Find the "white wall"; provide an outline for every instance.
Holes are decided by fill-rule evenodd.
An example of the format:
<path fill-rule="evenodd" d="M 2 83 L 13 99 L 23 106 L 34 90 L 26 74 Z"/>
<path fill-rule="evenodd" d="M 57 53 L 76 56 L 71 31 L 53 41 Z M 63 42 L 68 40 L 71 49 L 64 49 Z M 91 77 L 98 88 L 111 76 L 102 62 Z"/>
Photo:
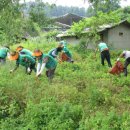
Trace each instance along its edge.
<path fill-rule="evenodd" d="M 108 31 L 108 43 L 114 45 L 112 46 L 116 49 L 128 49 L 129 48 L 130 50 L 130 27 L 125 26 L 127 25 L 122 24 L 113 28 Z M 123 33 L 122 37 L 121 35 L 120 37 L 119 33 Z"/>
<path fill-rule="evenodd" d="M 65 37 L 64 40 L 66 40 L 68 44 L 77 45 L 80 43 L 80 39 L 76 39 L 76 37 Z M 95 47 L 90 43 L 90 45 L 89 43 L 87 48 L 92 49 Z"/>
<path fill-rule="evenodd" d="M 72 44 L 76 45 L 79 44 L 80 39 L 76 39 L 76 37 L 65 37 L 64 39 L 66 40 L 68 44 Z"/>

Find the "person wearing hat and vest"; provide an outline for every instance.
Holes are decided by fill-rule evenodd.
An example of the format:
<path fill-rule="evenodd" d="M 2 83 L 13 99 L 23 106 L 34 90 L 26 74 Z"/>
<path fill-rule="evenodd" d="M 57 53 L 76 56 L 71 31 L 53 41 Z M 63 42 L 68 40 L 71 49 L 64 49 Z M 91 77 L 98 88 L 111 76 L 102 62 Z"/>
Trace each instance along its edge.
<path fill-rule="evenodd" d="M 9 59 L 12 60 L 16 60 L 16 65 L 14 69 L 10 70 L 10 72 L 14 72 L 16 69 L 17 71 L 17 69 L 19 66 L 20 65 L 24 66 L 26 68 L 26 72 L 27 74 L 31 74 L 31 73 L 33 69 L 35 73 L 36 71 L 35 63 L 36 64 L 35 58 L 34 60 L 31 56 L 27 55 L 20 55 L 18 52 L 14 51 L 10 53 Z"/>
<path fill-rule="evenodd" d="M 98 47 L 100 51 L 101 59 L 101 63 L 104 67 L 104 60 L 106 59 L 109 67 L 113 67 L 112 66 L 110 59 L 110 55 L 109 50 L 107 44 L 103 42 L 99 42 Z"/>
<path fill-rule="evenodd" d="M 58 48 L 51 49 L 48 53 L 49 55 L 56 59 L 60 62 L 61 62 L 61 60 L 58 55 L 63 49 L 63 47 L 56 47 Z"/>
<path fill-rule="evenodd" d="M 24 55 L 28 55 L 34 58 L 33 55 L 33 54 L 30 50 L 26 49 L 22 46 L 18 46 L 16 49 L 16 51 L 20 53 L 21 55 L 26 54 Z"/>
<path fill-rule="evenodd" d="M 9 50 L 10 50 L 9 46 L 5 46 L 1 48 L 0 49 L 0 63 L 5 63 L 6 62 L 6 58 L 9 54 Z"/>
<path fill-rule="evenodd" d="M 63 47 L 58 47 L 53 49 L 52 49 L 47 53 L 50 55 L 54 58 L 58 58 L 57 57 L 60 51 L 61 52 L 63 49 Z"/>
<path fill-rule="evenodd" d="M 116 60 L 119 61 L 120 59 L 121 58 L 125 58 L 124 69 L 124 76 L 127 76 L 128 72 L 127 73 L 127 68 L 130 63 L 130 51 L 124 50 L 120 55 L 118 59 Z"/>
<path fill-rule="evenodd" d="M 53 80 L 52 79 L 54 75 L 55 70 L 57 66 L 57 62 L 53 57 L 48 54 L 46 54 L 42 53 L 39 49 L 35 49 L 37 50 L 34 50 L 33 56 L 37 57 L 35 58 L 38 59 L 37 70 L 36 76 L 39 77 L 42 73 L 45 67 L 47 69 L 46 73 L 46 77 L 47 76 L 49 80 Z"/>
<path fill-rule="evenodd" d="M 72 58 L 72 54 L 66 46 L 64 46 L 62 52 L 62 57 L 65 57 L 65 61 L 73 63 L 74 61 Z M 64 61 L 64 58 L 61 59 Z"/>
<path fill-rule="evenodd" d="M 66 41 L 62 40 L 64 41 L 60 41 L 58 46 L 63 48 L 62 51 L 62 56 L 61 54 L 62 60 L 63 61 L 65 61 L 73 63 L 74 61 L 72 58 L 72 54 L 67 47 L 67 45 Z"/>

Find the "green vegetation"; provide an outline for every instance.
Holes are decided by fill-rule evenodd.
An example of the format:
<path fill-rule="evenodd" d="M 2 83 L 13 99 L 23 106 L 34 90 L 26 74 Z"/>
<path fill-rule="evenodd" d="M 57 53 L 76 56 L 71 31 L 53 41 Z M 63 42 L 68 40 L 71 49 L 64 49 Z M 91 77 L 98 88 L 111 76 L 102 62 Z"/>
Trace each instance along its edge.
<path fill-rule="evenodd" d="M 75 33 L 80 39 L 81 37 L 81 41 L 84 41 L 84 38 L 86 42 L 83 43 L 88 45 L 89 43 L 93 44 L 93 46 L 97 47 L 97 44 L 96 44 L 100 39 L 100 35 L 99 30 L 101 30 L 104 28 L 100 26 L 107 25 L 115 25 L 119 23 L 121 19 L 119 11 L 117 10 L 118 11 L 114 11 L 109 13 L 97 12 L 97 15 L 92 17 L 88 18 L 82 20 L 77 23 L 75 23 L 72 25 L 70 30 L 68 31 L 71 33 Z"/>
<path fill-rule="evenodd" d="M 109 68 L 105 64 L 104 68 L 100 63 L 100 56 L 98 52 L 95 56 L 92 50 L 88 50 L 86 44 L 90 42 L 94 45 L 98 39 L 99 41 L 99 36 L 97 33 L 98 26 L 110 23 L 116 23 L 120 20 L 128 19 L 130 22 L 130 8 L 121 9 L 117 10 L 115 9 L 119 8 L 119 4 L 120 0 L 111 0 L 115 3 L 109 5 L 110 0 L 104 0 L 101 2 L 98 0 L 89 0 L 89 1 L 94 9 L 94 14 L 91 10 L 89 14 L 96 15 L 92 17 L 76 23 L 72 27 L 72 32 L 77 34 L 80 38 L 83 29 L 91 27 L 91 32 L 84 36 L 79 45 L 75 46 L 68 45 L 68 47 L 72 52 L 74 61 L 74 64 L 63 62 L 57 66 L 55 76 L 51 84 L 49 83 L 47 78 L 45 75 L 45 70 L 41 77 L 36 78 L 34 71 L 31 75 L 25 75 L 25 68 L 20 66 L 18 70 L 13 73 L 9 73 L 9 70 L 13 68 L 16 63 L 8 60 L 6 65 L 0 65 L 0 130 L 130 130 L 130 73 L 127 78 L 122 74 L 119 76 L 110 75 L 108 72 Z M 26 48 L 30 50 L 39 49 L 46 53 L 52 48 L 57 46 L 57 43 L 54 41 L 57 31 L 52 31 L 40 36 L 42 27 L 47 27 L 51 22 L 45 15 L 43 8 L 45 4 L 41 5 L 40 0 L 36 0 L 36 5 L 30 7 L 29 17 L 24 16 L 23 10 L 26 9 L 24 5 L 20 4 L 19 0 L 3 0 L 0 3 L 0 45 L 9 44 L 12 51 L 19 45 L 14 43 L 21 42 L 21 38 L 25 36 L 26 33 L 34 37 L 29 40 L 21 43 Z M 110 51 L 113 65 L 120 53 L 120 51 Z M 60 13 L 64 13 L 61 7 Z M 111 12 L 110 10 L 116 10 L 116 11 Z M 98 11 L 108 12 L 104 13 Z M 127 71 L 130 71 L 129 67 Z"/>
<path fill-rule="evenodd" d="M 91 6 L 88 7 L 87 12 L 87 16 L 89 17 L 95 15 L 97 15 L 97 11 L 101 11 L 105 13 L 106 13 L 117 10 L 120 8 L 121 8 L 120 3 L 121 0 L 88 0 L 89 3 L 91 3 Z M 83 0 L 85 1 L 87 0 Z"/>
<path fill-rule="evenodd" d="M 89 50 L 85 52 L 79 50 L 79 46 L 68 46 L 72 51 L 75 62 L 74 64 L 66 63 L 62 63 L 57 65 L 56 73 L 52 83 L 49 83 L 45 75 L 45 70 L 42 76 L 38 79 L 36 79 L 34 72 L 30 75 L 25 75 L 24 68 L 20 67 L 17 71 L 12 74 L 9 73 L 9 70 L 13 67 L 15 63 L 8 61 L 6 65 L 0 67 L 0 108 L 0 129 L 3 130 L 76 130 L 74 129 L 83 130 L 89 130 L 93 129 L 98 130 L 130 130 L 130 87 L 129 89 L 130 83 L 130 75 L 125 78 L 123 74 L 120 76 L 114 76 L 109 74 L 107 65 L 102 67 L 100 63 L 100 58 L 99 53 L 95 59 L 93 52 Z M 26 48 L 33 50 L 36 48 L 41 48 L 44 53 L 48 53 L 47 52 L 58 44 L 54 42 L 48 43 L 43 39 L 39 39 L 39 41 L 34 39 L 34 40 L 21 44 Z M 112 56 L 113 65 L 120 52 L 111 52 Z M 11 49 L 15 49 L 16 45 L 11 47 Z"/>

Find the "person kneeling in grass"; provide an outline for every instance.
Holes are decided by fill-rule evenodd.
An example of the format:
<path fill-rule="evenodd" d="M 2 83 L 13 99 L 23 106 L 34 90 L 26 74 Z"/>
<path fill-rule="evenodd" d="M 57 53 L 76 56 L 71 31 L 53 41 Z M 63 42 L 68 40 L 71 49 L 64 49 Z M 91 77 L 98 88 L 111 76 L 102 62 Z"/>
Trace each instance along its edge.
<path fill-rule="evenodd" d="M 50 81 L 51 79 L 52 81 L 53 76 L 54 78 L 54 73 L 57 65 L 57 61 L 51 56 L 49 54 L 45 54 L 41 52 L 41 51 L 37 49 L 38 50 L 34 50 L 33 56 L 37 57 L 35 58 L 38 59 L 37 70 L 36 77 L 39 77 L 42 73 L 45 67 L 46 67 L 47 71 L 46 70 L 46 75 Z"/>
<path fill-rule="evenodd" d="M 20 55 L 18 52 L 14 51 L 10 53 L 9 59 L 12 60 L 16 60 L 16 65 L 14 69 L 10 70 L 10 72 L 14 72 L 16 69 L 17 71 L 17 69 L 19 66 L 20 65 L 24 66 L 26 68 L 26 72 L 27 74 L 31 74 L 31 73 L 33 69 L 35 73 L 36 71 L 35 65 L 36 63 L 35 58 L 34 60 L 31 56 L 27 55 Z"/>

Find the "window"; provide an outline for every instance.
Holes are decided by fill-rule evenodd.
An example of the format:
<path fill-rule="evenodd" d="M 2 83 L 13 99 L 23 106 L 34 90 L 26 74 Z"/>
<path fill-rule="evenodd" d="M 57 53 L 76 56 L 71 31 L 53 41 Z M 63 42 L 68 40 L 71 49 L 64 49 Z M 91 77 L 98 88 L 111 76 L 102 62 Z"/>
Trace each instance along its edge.
<path fill-rule="evenodd" d="M 119 32 L 119 36 L 123 36 L 123 32 Z"/>

